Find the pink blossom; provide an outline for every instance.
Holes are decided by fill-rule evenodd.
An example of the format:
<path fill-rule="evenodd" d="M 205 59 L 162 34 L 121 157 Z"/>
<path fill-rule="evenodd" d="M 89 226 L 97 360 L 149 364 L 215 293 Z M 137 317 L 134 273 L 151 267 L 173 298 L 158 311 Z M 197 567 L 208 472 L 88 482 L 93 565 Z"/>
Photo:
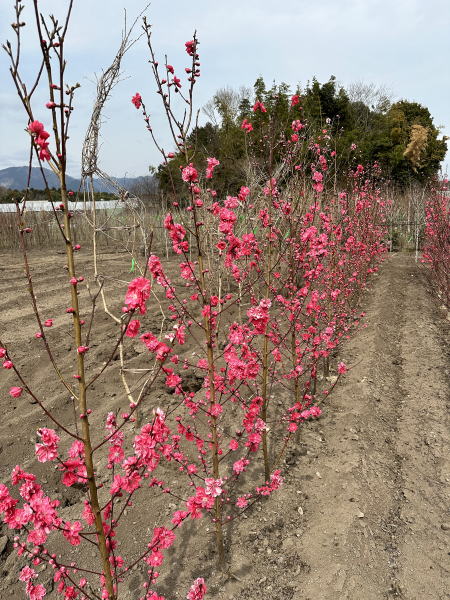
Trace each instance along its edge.
<path fill-rule="evenodd" d="M 257 493 L 261 495 L 266 496 L 270 495 L 273 491 L 277 490 L 283 483 L 283 479 L 281 476 L 281 470 L 276 470 L 271 474 L 269 483 L 263 486 L 256 488 Z"/>
<path fill-rule="evenodd" d="M 233 323 L 230 325 L 228 339 L 233 344 L 242 344 L 246 338 L 246 330 L 241 326 L 237 323 Z"/>
<path fill-rule="evenodd" d="M 66 521 L 64 524 L 63 534 L 65 538 L 69 541 L 71 545 L 75 546 L 80 544 L 81 540 L 79 533 L 82 529 L 82 524 L 78 521 L 71 523 L 70 521 Z"/>
<path fill-rule="evenodd" d="M 231 209 L 237 208 L 239 205 L 239 201 L 237 197 L 229 196 L 227 196 L 224 203 L 225 207 Z"/>
<path fill-rule="evenodd" d="M 89 347 L 87 346 L 79 346 L 77 349 L 78 354 L 84 354 L 89 351 Z"/>
<path fill-rule="evenodd" d="M 88 525 L 92 525 L 95 521 L 95 516 L 93 512 L 90 504 L 88 500 L 84 500 L 84 508 L 82 513 L 82 517 L 86 522 Z"/>
<path fill-rule="evenodd" d="M 239 446 L 238 442 L 234 439 L 232 439 L 229 443 L 229 449 L 233 451 L 236 451 L 239 447 Z"/>
<path fill-rule="evenodd" d="M 47 131 L 43 130 L 39 133 L 39 134 L 37 138 L 35 140 L 37 145 L 47 148 L 49 143 L 45 141 L 50 137 L 50 135 Z"/>
<path fill-rule="evenodd" d="M 272 356 L 273 356 L 275 361 L 277 362 L 281 362 L 282 356 L 281 358 L 281 353 L 279 349 L 280 348 L 274 348 L 274 350 L 272 350 Z"/>
<path fill-rule="evenodd" d="M 300 100 L 300 96 L 297 94 L 296 94 L 291 97 L 291 107 L 293 107 L 299 104 Z"/>
<path fill-rule="evenodd" d="M 11 474 L 11 480 L 13 485 L 17 485 L 21 481 L 34 481 L 36 480 L 36 476 L 30 473 L 28 473 L 22 470 L 19 465 L 16 465 L 12 471 Z"/>
<path fill-rule="evenodd" d="M 129 283 L 127 292 L 125 296 L 125 303 L 129 309 L 139 309 L 141 314 L 146 314 L 146 302 L 150 295 L 151 289 L 149 280 L 143 277 L 137 277 Z"/>
<path fill-rule="evenodd" d="M 245 446 L 249 448 L 249 451 L 253 452 L 257 452 L 262 439 L 262 435 L 256 432 L 255 432 L 248 435 L 248 440 L 245 445 Z"/>
<path fill-rule="evenodd" d="M 124 452 L 121 446 L 114 444 L 110 446 L 108 454 L 108 465 L 117 464 L 121 463 L 123 461 L 124 457 Z"/>
<path fill-rule="evenodd" d="M 160 549 L 166 549 L 172 546 L 175 540 L 175 534 L 170 530 L 164 527 L 156 527 L 153 532 L 153 538 L 150 545 L 157 547 Z"/>
<path fill-rule="evenodd" d="M 187 595 L 187 600 L 202 600 L 207 592 L 207 588 L 203 578 L 197 578 L 191 587 Z"/>
<path fill-rule="evenodd" d="M 231 210 L 225 207 L 219 209 L 219 214 L 220 222 L 219 226 L 219 230 L 221 233 L 230 234 L 232 233 L 234 225 L 237 219 L 237 215 Z"/>
<path fill-rule="evenodd" d="M 12 361 L 8 360 L 7 360 L 3 362 L 3 368 L 7 369 L 11 369 L 13 368 L 13 364 Z"/>
<path fill-rule="evenodd" d="M 155 567 L 159 566 L 163 563 L 164 559 L 163 555 L 160 551 L 156 550 L 152 550 L 151 554 L 146 559 L 145 557 L 145 562 L 150 566 Z"/>
<path fill-rule="evenodd" d="M 241 351 L 241 356 L 237 355 L 237 351 L 233 346 L 228 346 L 225 350 L 224 357 L 228 365 L 228 373 L 231 382 L 237 379 L 244 381 L 250 379 L 254 379 L 257 377 L 259 370 L 259 363 L 256 359 L 256 354 L 250 351 L 247 344 L 243 344 Z"/>
<path fill-rule="evenodd" d="M 39 152 L 39 158 L 42 160 L 50 161 L 51 155 L 49 151 L 45 148 L 41 148 Z"/>
<path fill-rule="evenodd" d="M 248 187 L 244 186 L 242 186 L 239 191 L 238 197 L 241 202 L 245 202 L 247 198 L 250 193 L 250 189 Z"/>
<path fill-rule="evenodd" d="M 313 181 L 319 183 L 317 182 L 322 182 L 323 178 L 323 174 L 317 171 L 316 170 L 313 174 L 312 179 Z"/>
<path fill-rule="evenodd" d="M 82 441 L 80 440 L 75 440 L 72 444 L 68 451 L 68 456 L 72 458 L 76 458 L 80 456 L 84 456 L 84 446 Z"/>
<path fill-rule="evenodd" d="M 177 526 L 180 526 L 182 522 L 186 519 L 189 514 L 189 512 L 188 511 L 184 511 L 178 510 L 179 511 L 175 511 L 173 517 L 171 521 Z"/>
<path fill-rule="evenodd" d="M 44 131 L 44 125 L 40 122 L 36 120 L 34 121 L 33 121 L 29 124 L 28 129 L 29 132 L 38 136 Z"/>
<path fill-rule="evenodd" d="M 43 124 L 38 121 L 34 121 L 29 124 L 28 131 L 34 135 L 34 139 L 35 143 L 39 150 L 39 158 L 42 160 L 50 160 L 51 156 L 48 148 L 49 144 L 46 140 L 50 137 L 50 134 L 44 130 Z"/>
<path fill-rule="evenodd" d="M 41 438 L 41 443 L 35 443 L 35 453 L 39 462 L 45 462 L 55 460 L 58 456 L 58 446 L 60 438 L 53 429 L 46 428 L 42 428 L 37 431 L 38 436 Z"/>
<path fill-rule="evenodd" d="M 283 478 L 281 476 L 281 470 L 275 470 L 271 475 L 270 480 L 271 486 L 273 490 L 277 489 L 281 486 L 283 482 Z"/>
<path fill-rule="evenodd" d="M 1 348 L 0 346 L 0 359 L 3 359 L 6 355 L 7 352 L 5 348 Z"/>
<path fill-rule="evenodd" d="M 165 597 L 163 596 L 158 595 L 157 593 L 151 590 L 148 590 L 146 593 L 145 598 L 142 600 L 165 600 Z"/>
<path fill-rule="evenodd" d="M 195 54 L 196 48 L 196 44 L 195 40 L 190 40 L 185 43 L 185 48 L 188 55 L 192 56 Z"/>
<path fill-rule="evenodd" d="M 240 508 L 246 508 L 248 505 L 248 501 L 246 497 L 244 496 L 240 496 L 242 497 L 238 497 L 236 502 L 236 506 Z"/>
<path fill-rule="evenodd" d="M 148 332 L 141 335 L 140 338 L 151 352 L 155 352 L 157 360 L 165 360 L 168 354 L 173 350 L 163 342 L 159 341 L 152 333 Z"/>
<path fill-rule="evenodd" d="M 216 403 L 210 407 L 209 412 L 210 415 L 216 418 L 220 416 L 222 414 L 223 410 L 222 404 Z"/>
<path fill-rule="evenodd" d="M 212 178 L 215 167 L 219 165 L 221 163 L 215 158 L 211 157 L 207 159 L 206 178 L 208 179 Z"/>
<path fill-rule="evenodd" d="M 25 566 L 21 571 L 19 575 L 19 580 L 24 582 L 28 582 L 37 577 L 37 574 L 35 570 L 27 566 Z"/>
<path fill-rule="evenodd" d="M 310 408 L 305 410 L 300 413 L 300 417 L 303 419 L 307 419 L 311 417 L 313 418 L 317 418 L 322 415 L 322 410 L 317 406 L 313 406 Z"/>
<path fill-rule="evenodd" d="M 244 471 L 248 465 L 250 461 L 247 459 L 242 458 L 234 463 L 233 466 L 233 470 L 235 474 L 239 474 Z"/>
<path fill-rule="evenodd" d="M 52 319 L 48 319 L 42 324 L 46 327 L 52 327 L 53 325 L 53 321 Z"/>
<path fill-rule="evenodd" d="M 247 312 L 249 319 L 255 329 L 255 333 L 261 334 L 265 332 L 267 324 L 269 320 L 269 314 L 268 310 L 271 305 L 271 300 L 265 299 L 261 300 L 258 306 L 251 307 Z"/>
<path fill-rule="evenodd" d="M 214 505 L 215 501 L 213 495 L 207 494 L 205 488 L 198 486 L 196 490 L 195 496 L 191 496 L 186 502 L 187 507 L 189 510 L 189 514 L 191 519 L 198 519 L 202 517 L 202 509 L 211 509 Z"/>
<path fill-rule="evenodd" d="M 27 585 L 27 592 L 29 596 L 29 600 L 42 600 L 42 598 L 46 595 L 46 591 L 45 587 L 41 584 L 36 585 L 36 586 L 31 583 Z"/>
<path fill-rule="evenodd" d="M 340 362 L 338 365 L 338 373 L 341 374 L 345 374 L 347 371 L 347 367 L 344 362 Z"/>
<path fill-rule="evenodd" d="M 74 586 L 66 586 L 64 589 L 64 600 L 75 600 L 78 596 L 78 592 Z"/>
<path fill-rule="evenodd" d="M 135 96 L 132 97 L 131 101 L 138 110 L 141 106 L 142 102 L 142 98 L 140 94 L 136 92 Z"/>
<path fill-rule="evenodd" d="M 133 320 L 129 322 L 125 335 L 128 337 L 136 337 L 139 331 L 140 327 L 140 321 L 138 320 Z"/>
<path fill-rule="evenodd" d="M 166 377 L 166 381 L 165 382 L 168 387 L 177 387 L 182 381 L 181 377 L 179 376 L 175 373 L 171 373 Z"/>
<path fill-rule="evenodd" d="M 185 334 L 186 326 L 184 325 L 175 325 L 174 327 L 176 340 L 182 346 L 185 342 Z"/>
<path fill-rule="evenodd" d="M 241 125 L 241 129 L 242 129 L 248 133 L 250 133 L 252 130 L 253 132 L 253 127 L 251 123 L 246 119 L 244 119 Z"/>
<path fill-rule="evenodd" d="M 291 127 L 293 131 L 297 132 L 304 128 L 304 126 L 299 119 L 293 121 Z"/>
<path fill-rule="evenodd" d="M 253 112 L 255 112 L 259 110 L 263 113 L 266 113 L 267 111 L 267 110 L 263 103 L 259 101 L 256 101 L 253 107 Z"/>
<path fill-rule="evenodd" d="M 21 387 L 11 387 L 9 391 L 9 393 L 12 397 L 16 398 L 20 397 L 23 391 L 23 388 Z"/>
<path fill-rule="evenodd" d="M 190 163 L 190 164 L 182 169 L 182 180 L 186 182 L 196 182 L 198 179 L 198 173 L 192 163 Z"/>
<path fill-rule="evenodd" d="M 179 262 L 180 273 L 182 278 L 189 281 L 195 281 L 195 276 L 194 263 L 190 262 L 181 262 L 180 264 Z"/>

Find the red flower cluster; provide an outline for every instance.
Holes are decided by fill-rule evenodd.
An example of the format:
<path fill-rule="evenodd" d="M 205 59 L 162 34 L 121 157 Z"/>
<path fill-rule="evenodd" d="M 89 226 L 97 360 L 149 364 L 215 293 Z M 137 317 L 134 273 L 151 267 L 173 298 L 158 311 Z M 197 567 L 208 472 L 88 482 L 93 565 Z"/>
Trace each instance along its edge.
<path fill-rule="evenodd" d="M 49 161 L 51 157 L 51 155 L 48 149 L 49 144 L 47 141 L 50 135 L 46 130 L 45 132 L 44 126 L 41 122 L 37 121 L 32 121 L 28 127 L 28 131 L 32 134 L 35 143 L 39 150 L 39 159 Z"/>
<path fill-rule="evenodd" d="M 253 125 L 246 119 L 244 119 L 241 125 L 241 129 L 242 129 L 247 132 L 245 133 L 251 133 L 249 132 L 253 131 Z"/>
<path fill-rule="evenodd" d="M 173 245 L 173 249 L 175 253 L 180 254 L 187 252 L 189 249 L 189 243 L 184 239 L 186 235 L 186 231 L 184 227 L 180 224 L 174 223 L 171 213 L 164 218 L 164 226 L 168 233 L 172 241 Z M 192 174 L 193 177 L 198 175 L 194 168 L 195 175 Z"/>
<path fill-rule="evenodd" d="M 142 99 L 141 95 L 138 92 L 132 97 L 131 101 L 136 108 L 136 109 L 140 109 L 140 108 L 142 104 Z"/>
<path fill-rule="evenodd" d="M 130 282 L 125 298 L 125 303 L 129 310 L 134 310 L 139 309 L 141 314 L 146 314 L 146 303 L 150 295 L 151 291 L 150 281 L 143 277 L 138 277 Z"/>

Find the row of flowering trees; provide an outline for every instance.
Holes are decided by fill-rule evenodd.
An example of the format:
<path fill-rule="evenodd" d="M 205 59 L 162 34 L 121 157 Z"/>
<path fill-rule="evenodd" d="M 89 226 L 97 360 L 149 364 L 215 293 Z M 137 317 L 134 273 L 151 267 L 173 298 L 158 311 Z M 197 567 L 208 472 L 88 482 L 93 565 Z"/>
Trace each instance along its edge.
<path fill-rule="evenodd" d="M 71 378 L 65 366 L 57 364 L 52 351 L 52 319 L 43 320 L 34 297 L 33 278 L 28 265 L 26 201 L 17 205 L 18 229 L 29 288 L 39 330 L 37 336 L 49 356 L 49 370 L 78 403 L 77 420 L 60 421 L 15 362 L 13 345 L 0 343 L 2 366 L 12 374 L 11 397 L 31 396 L 47 416 L 48 424 L 37 431 L 36 461 L 54 463 L 62 485 L 80 490 L 78 517 L 67 520 L 61 513 L 58 500 L 49 497 L 35 475 L 15 465 L 11 474 L 11 486 L 0 483 L 0 511 L 7 526 L 15 532 L 14 545 L 18 554 L 30 562 L 19 574 L 30 600 L 41 600 L 47 592 L 34 567 L 41 564 L 52 570 L 60 597 L 119 600 L 126 577 L 138 566 L 143 568 L 142 600 L 164 600 L 155 589 L 166 554 L 186 521 L 201 523 L 202 516 L 213 524 L 217 559 L 222 569 L 226 564 L 228 543 L 223 527 L 282 485 L 283 458 L 290 445 L 298 442 L 304 422 L 321 416 L 321 405 L 347 367 L 344 363 L 335 364 L 336 350 L 360 321 L 358 302 L 369 276 L 376 271 L 383 254 L 385 203 L 362 165 L 348 174 L 347 189 L 333 190 L 335 156 L 325 129 L 318 139 L 308 139 L 306 123 L 295 117 L 289 139 L 278 135 L 276 122 L 269 121 L 266 132 L 245 121 L 242 136 L 258 135 L 267 151 L 265 161 L 250 162 L 249 179 L 233 194 L 220 197 L 214 189 L 214 175 L 220 168 L 220 157 L 209 157 L 201 171 L 193 166 L 187 141 L 192 121 L 193 90 L 201 71 L 196 37 L 185 44 L 190 63 L 185 69 L 186 83 L 168 63 L 160 67 L 153 51 L 149 25 L 144 21 L 153 71 L 177 150 L 185 153 L 185 163 L 179 174 L 185 186 L 185 202 L 175 197 L 163 224 L 173 251 L 167 260 L 150 250 L 144 262 L 133 256 L 141 272 L 124 289 L 117 314 L 103 302 L 117 335 L 107 366 L 90 362 L 91 326 L 82 316 L 96 312 L 81 304 L 78 290 L 85 278 L 78 270 L 66 188 L 67 135 L 75 87 L 64 85 L 64 45 L 70 12 L 62 25 L 53 17 L 48 25 L 33 2 L 50 97 L 48 107 L 54 140 L 34 117 L 29 94 L 20 77 L 19 55 L 7 44 L 19 96 L 27 112 L 30 143 L 40 165 L 46 161 L 60 178 L 61 204 L 53 208 L 67 256 L 67 295 L 75 349 Z M 142 546 L 127 546 L 125 531 L 143 506 L 151 505 L 163 492 L 177 504 L 168 522 L 161 522 L 148 537 L 145 525 L 134 532 Z M 124 388 L 120 408 L 99 405 L 93 384 L 100 385 L 117 348 L 121 356 L 120 380 Z M 144 380 L 125 368 L 123 350 L 138 337 L 147 350 Z M 69 563 L 62 544 L 93 548 L 98 559 Z M 165 160 L 172 158 L 158 143 L 140 93 L 131 98 Z M 204 580 L 199 577 L 187 593 L 188 600 L 201 600 L 207 591 Z M 165 382 L 167 402 L 155 400 L 151 393 L 159 381 Z M 23 5 L 17 0 L 14 29 L 20 41 Z M 177 96 L 188 107 L 178 119 L 172 97 Z M 274 163 L 273 144 L 284 146 L 283 161 Z M 162 316 L 158 331 L 149 326 L 148 313 Z M 262 101 L 256 102 L 253 114 L 267 111 Z M 201 383 L 195 391 L 189 384 L 193 375 Z M 292 97 L 292 108 L 299 106 L 300 97 Z M 313 157 L 307 164 L 299 162 L 301 156 Z"/>
<path fill-rule="evenodd" d="M 430 280 L 435 291 L 438 295 L 444 305 L 448 308 L 450 307 L 450 218 L 448 188 L 446 178 L 440 185 L 437 181 L 430 193 L 425 208 L 425 217 L 426 221 L 425 234 L 422 263 L 423 262 L 429 265 Z"/>

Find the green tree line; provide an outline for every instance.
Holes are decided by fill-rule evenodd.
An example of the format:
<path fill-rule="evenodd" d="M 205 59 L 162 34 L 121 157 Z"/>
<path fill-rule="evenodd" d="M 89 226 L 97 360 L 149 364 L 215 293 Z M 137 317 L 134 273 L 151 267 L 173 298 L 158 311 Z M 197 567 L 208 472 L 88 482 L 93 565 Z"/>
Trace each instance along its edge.
<path fill-rule="evenodd" d="M 243 182 L 250 156 L 267 173 L 276 169 L 277 161 L 284 160 L 292 134 L 292 121 L 300 120 L 303 126 L 299 136 L 303 144 L 302 158 L 306 166 L 311 156 L 311 146 L 316 140 L 322 144 L 325 137 L 335 153 L 338 173 L 346 173 L 347 169 L 360 163 L 366 165 L 378 163 L 384 178 L 401 188 L 416 182 L 422 182 L 437 175 L 447 150 L 446 138 L 441 136 L 428 109 L 419 103 L 402 100 L 392 103 L 386 93 L 372 85 L 354 84 L 347 89 L 337 83 L 334 76 L 322 84 L 315 78 L 303 88 L 292 89 L 284 83 L 267 86 L 261 77 L 256 80 L 253 89 L 243 88 L 238 91 L 227 88 L 218 91 L 204 109 L 208 119 L 206 123 L 195 128 L 188 139 L 189 160 L 200 170 L 204 170 L 207 157 L 217 157 L 221 163 L 214 176 L 214 188 L 220 193 L 234 193 Z M 185 155 L 178 153 L 156 169 L 156 176 L 163 191 L 182 193 L 179 171 L 186 163 Z M 246 133 L 242 128 L 244 120 L 251 124 L 252 131 Z M 255 102 L 261 102 L 266 110 L 253 109 Z M 292 102 L 292 96 L 296 96 L 296 101 Z"/>

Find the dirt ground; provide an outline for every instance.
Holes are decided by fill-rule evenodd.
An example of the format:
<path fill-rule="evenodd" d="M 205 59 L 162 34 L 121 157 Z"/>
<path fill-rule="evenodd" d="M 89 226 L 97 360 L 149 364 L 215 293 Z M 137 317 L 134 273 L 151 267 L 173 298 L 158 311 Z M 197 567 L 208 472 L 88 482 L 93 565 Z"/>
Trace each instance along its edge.
<path fill-rule="evenodd" d="M 230 570 L 225 575 L 216 571 L 209 542 L 203 543 L 209 534 L 206 520 L 201 529 L 187 527 L 167 560 L 173 570 L 164 569 L 157 590 L 169 599 L 184 598 L 194 577 L 205 576 L 209 590 L 207 598 L 222 600 L 377 600 L 396 597 L 405 600 L 449 600 L 449 508 L 448 409 L 450 405 L 448 347 L 449 320 L 427 288 L 422 272 L 409 254 L 390 254 L 362 301 L 367 323 L 341 350 L 340 357 L 351 369 L 339 383 L 324 408 L 324 417 L 304 427 L 300 445 L 286 456 L 285 486 L 268 500 L 257 506 L 228 530 Z M 45 392 L 61 417 L 73 410 L 69 399 L 48 377 L 45 355 L 35 356 L 34 324 L 31 309 L 23 305 L 24 283 L 18 255 L 0 255 L 0 329 L 2 341 L 12 344 L 15 360 L 41 394 Z M 30 456 L 37 428 L 47 423 L 37 406 L 21 399 L 13 400 L 5 392 L 14 381 L 10 372 L 1 373 L 0 481 L 6 482 L 15 463 L 39 472 L 50 493 L 57 489 L 55 476 Z M 36 294 L 46 318 L 57 316 L 53 333 L 57 358 L 64 363 L 71 351 L 64 305 L 59 294 L 65 275 L 57 268 L 64 257 L 41 255 L 32 262 L 37 284 Z M 0 598 L 23 598 L 24 592 L 16 580 L 21 563 L 12 550 L 11 530 L 0 529 Z M 150 514 L 144 509 L 132 520 L 136 530 L 154 527 L 152 523 L 171 511 L 165 499 L 159 499 Z M 121 256 L 108 255 L 103 258 L 121 280 L 129 280 L 129 265 Z M 123 586 L 123 600 L 135 600 L 141 596 L 138 572 Z M 97 401 L 115 403 L 115 387 L 106 380 L 97 390 Z M 61 497 L 67 519 L 80 505 L 69 489 Z M 109 319 L 101 316 L 99 333 L 108 331 Z M 96 358 L 102 360 L 103 347 L 93 347 Z M 42 581 L 49 581 L 50 573 L 42 573 Z"/>

